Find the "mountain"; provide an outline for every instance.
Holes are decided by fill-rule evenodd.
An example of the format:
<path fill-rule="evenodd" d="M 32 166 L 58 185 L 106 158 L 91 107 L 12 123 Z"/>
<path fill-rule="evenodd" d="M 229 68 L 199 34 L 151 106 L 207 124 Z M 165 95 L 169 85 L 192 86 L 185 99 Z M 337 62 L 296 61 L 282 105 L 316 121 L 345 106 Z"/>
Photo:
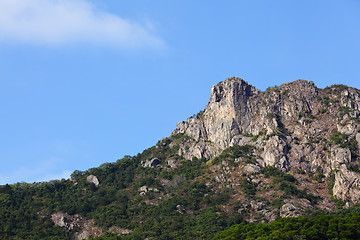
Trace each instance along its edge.
<path fill-rule="evenodd" d="M 68 180 L 63 179 L 39 183 L 22 183 L 0 186 L 0 237 L 4 239 L 153 239 L 210 239 L 216 235 L 217 240 L 250 229 L 263 230 L 286 225 L 290 220 L 294 225 L 324 223 L 339 224 L 343 227 L 334 226 L 328 236 L 358 236 L 350 229 L 356 229 L 354 224 L 345 231 L 346 235 L 339 235 L 348 222 L 357 222 L 359 209 L 360 183 L 359 151 L 360 139 L 360 90 L 342 85 L 335 85 L 322 89 L 317 88 L 312 81 L 299 80 L 259 91 L 242 79 L 233 77 L 211 87 L 211 96 L 206 109 L 179 123 L 171 135 L 161 140 L 154 146 L 135 156 L 127 156 L 112 163 L 105 163 L 98 167 L 83 171 L 75 171 Z M 232 226 L 228 232 L 216 234 Z M 307 216 L 296 220 L 291 217 Z M 248 235 L 254 238 L 258 232 Z M 250 225 L 258 223 L 273 225 Z M 280 227 L 278 233 L 285 230 Z M 303 229 L 298 233 L 305 234 Z M 354 214 L 348 217 L 346 213 Z"/>
<path fill-rule="evenodd" d="M 334 176 L 334 185 L 332 189 L 334 196 L 352 202 L 357 202 L 360 196 L 359 183 L 359 174 L 353 171 L 357 169 L 358 148 L 360 143 L 360 121 L 359 117 L 360 105 L 360 91 L 343 85 L 336 85 L 319 90 L 311 81 L 299 80 L 276 87 L 268 88 L 265 92 L 261 92 L 240 78 L 230 78 L 216 85 L 211 90 L 211 97 L 206 109 L 201 113 L 178 124 L 174 133 L 183 133 L 195 139 L 190 145 L 182 145 L 190 147 L 187 152 L 183 147 L 179 154 L 190 160 L 192 156 L 211 158 L 219 154 L 223 149 L 236 145 L 252 145 L 257 156 L 256 161 L 261 167 L 273 166 L 284 172 L 291 171 L 295 173 L 320 174 L 324 177 Z"/>

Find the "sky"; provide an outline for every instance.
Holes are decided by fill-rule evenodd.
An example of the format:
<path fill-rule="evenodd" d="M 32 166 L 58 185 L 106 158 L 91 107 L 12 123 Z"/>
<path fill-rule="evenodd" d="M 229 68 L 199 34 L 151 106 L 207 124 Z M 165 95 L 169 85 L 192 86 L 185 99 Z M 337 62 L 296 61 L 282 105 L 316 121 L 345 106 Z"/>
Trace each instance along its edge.
<path fill-rule="evenodd" d="M 299 79 L 311 80 L 320 88 L 340 83 L 360 89 L 360 0 L 304 0 L 300 1 L 274 0 L 180 1 L 120 0 L 0 0 L 0 184 L 23 182 L 35 182 L 66 178 L 75 170 L 85 170 L 107 162 L 113 162 L 125 155 L 134 155 L 156 144 L 158 140 L 170 135 L 177 123 L 204 109 L 210 96 L 210 88 L 217 83 L 233 76 L 240 77 L 261 90 Z"/>

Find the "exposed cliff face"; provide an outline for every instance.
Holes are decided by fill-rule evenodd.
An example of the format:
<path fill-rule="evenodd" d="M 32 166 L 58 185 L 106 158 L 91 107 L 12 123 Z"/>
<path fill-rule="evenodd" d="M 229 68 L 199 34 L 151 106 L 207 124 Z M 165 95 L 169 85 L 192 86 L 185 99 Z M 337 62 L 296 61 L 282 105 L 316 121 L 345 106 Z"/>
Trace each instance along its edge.
<path fill-rule="evenodd" d="M 211 97 L 207 107 L 204 113 L 203 122 L 205 133 L 204 137 L 207 137 L 207 140 L 213 142 L 215 146 L 222 148 L 229 146 L 235 137 L 246 132 L 252 120 L 257 112 L 256 105 L 258 105 L 258 95 L 259 91 L 241 79 L 235 79 L 231 81 L 225 81 L 215 86 L 211 89 Z"/>
<path fill-rule="evenodd" d="M 224 149 L 234 145 L 253 145 L 258 156 L 257 161 L 261 166 L 275 166 L 283 171 L 302 172 L 309 174 L 323 174 L 326 178 L 335 173 L 335 180 L 332 191 L 336 197 L 357 202 L 360 196 L 359 185 L 359 174 L 350 170 L 352 164 L 357 164 L 360 142 L 360 91 L 343 85 L 336 85 L 319 90 L 311 81 L 299 80 L 270 88 L 263 92 L 258 90 L 242 79 L 233 77 L 219 83 L 211 88 L 211 96 L 206 109 L 195 116 L 179 123 L 173 134 L 183 133 L 194 139 L 185 152 L 185 146 L 180 146 L 179 154 L 190 160 L 192 156 L 212 158 L 217 155 Z"/>
<path fill-rule="evenodd" d="M 51 218 L 52 221 L 55 225 L 59 226 L 67 231 L 74 231 L 74 239 L 80 240 L 82 239 L 86 239 L 103 236 L 106 233 L 100 227 L 95 225 L 95 221 L 93 219 L 89 220 L 85 218 L 78 214 L 72 215 L 62 212 L 52 213 Z M 113 226 L 107 230 L 107 233 L 112 233 L 118 236 L 131 234 L 133 232 L 130 230 L 121 228 L 119 227 Z"/>

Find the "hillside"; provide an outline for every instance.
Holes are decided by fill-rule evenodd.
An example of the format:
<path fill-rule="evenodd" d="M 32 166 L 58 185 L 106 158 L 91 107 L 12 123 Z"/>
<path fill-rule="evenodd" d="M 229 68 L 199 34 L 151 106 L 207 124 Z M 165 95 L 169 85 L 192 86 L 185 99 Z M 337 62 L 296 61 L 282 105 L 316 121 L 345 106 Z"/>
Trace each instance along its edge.
<path fill-rule="evenodd" d="M 355 214 L 351 219 L 357 219 L 360 188 L 359 148 L 360 142 L 360 90 L 342 85 L 334 85 L 321 90 L 310 81 L 299 80 L 260 91 L 240 78 L 229 78 L 211 88 L 211 97 L 206 108 L 184 121 L 179 122 L 171 135 L 161 140 L 154 146 L 135 156 L 127 156 L 112 163 L 105 163 L 98 167 L 83 171 L 75 171 L 68 180 L 63 179 L 40 183 L 22 183 L 0 186 L 0 238 L 6 239 L 120 239 L 211 239 L 219 232 L 236 224 L 226 236 L 246 227 L 248 223 L 267 223 L 287 221 L 288 217 L 330 215 L 337 219 L 346 216 L 340 214 L 339 210 Z M 259 229 L 266 225 L 257 225 Z"/>

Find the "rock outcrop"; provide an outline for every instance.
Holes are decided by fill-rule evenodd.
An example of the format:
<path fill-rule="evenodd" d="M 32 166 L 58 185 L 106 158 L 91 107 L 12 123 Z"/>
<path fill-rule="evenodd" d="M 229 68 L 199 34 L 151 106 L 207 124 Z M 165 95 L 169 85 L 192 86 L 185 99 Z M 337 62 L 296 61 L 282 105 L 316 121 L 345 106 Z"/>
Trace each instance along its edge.
<path fill-rule="evenodd" d="M 66 213 L 60 212 L 51 215 L 51 219 L 54 223 L 54 224 L 59 226 L 63 228 L 68 231 L 74 230 L 75 229 L 77 230 L 75 234 L 75 239 L 88 239 L 91 237 L 89 236 L 95 237 L 99 237 L 103 235 L 103 232 L 101 228 L 96 226 L 94 222 L 94 220 L 88 220 L 84 218 L 80 215 L 76 214 L 72 216 Z"/>
<path fill-rule="evenodd" d="M 272 134 L 279 130 L 283 130 L 284 126 L 281 120 L 290 121 L 297 117 L 299 112 L 310 112 L 314 107 L 314 100 L 318 95 L 318 90 L 312 82 L 301 80 L 285 84 L 280 87 L 275 88 L 265 92 L 261 92 L 240 78 L 230 78 L 216 85 L 211 90 L 211 97 L 205 110 L 194 117 L 178 123 L 176 129 L 172 134 L 182 133 L 192 137 L 198 143 L 193 147 L 197 149 L 197 157 L 211 157 L 219 153 L 219 150 L 226 148 L 235 144 L 247 144 L 250 140 L 243 137 L 249 135 Z M 280 143 L 280 139 L 274 139 L 274 142 L 267 147 L 271 149 L 267 154 L 267 158 L 270 164 L 274 165 L 274 157 L 280 157 L 272 145 L 281 145 L 280 153 L 284 150 L 283 141 Z M 209 151 L 210 147 L 217 149 L 218 151 Z"/>
<path fill-rule="evenodd" d="M 161 161 L 157 158 L 152 158 L 154 159 L 143 161 L 145 162 L 142 162 L 143 167 L 149 167 L 153 168 L 158 167 L 161 163 Z"/>
<path fill-rule="evenodd" d="M 348 199 L 355 202 L 359 200 L 360 194 L 360 174 L 353 172 L 348 170 L 345 164 L 341 164 L 340 168 L 336 174 L 335 175 L 335 183 L 333 189 L 333 195 L 341 199 Z"/>
<path fill-rule="evenodd" d="M 116 226 L 111 227 L 105 232 L 99 227 L 95 225 L 95 221 L 92 219 L 87 219 L 79 214 L 71 215 L 67 213 L 62 212 L 58 212 L 51 215 L 51 219 L 54 224 L 63 228 L 67 231 L 75 231 L 74 235 L 74 239 L 78 239 L 78 240 L 101 237 L 103 235 L 107 232 L 119 235 L 127 235 L 132 233 L 132 231 L 127 229 L 120 228 Z"/>
<path fill-rule="evenodd" d="M 310 202 L 306 199 L 302 199 L 298 200 L 285 200 L 286 203 L 280 208 L 280 216 L 283 217 L 297 217 L 301 215 L 305 210 L 306 209 L 312 208 L 312 206 Z"/>
<path fill-rule="evenodd" d="M 89 175 L 88 177 L 87 175 L 87 181 L 94 184 L 97 188 L 98 187 L 100 183 L 97 177 L 93 175 Z"/>
<path fill-rule="evenodd" d="M 184 121 L 178 123 L 172 134 L 185 134 L 194 140 L 189 144 L 179 146 L 179 154 L 185 158 L 191 160 L 193 156 L 198 158 L 205 157 L 210 159 L 218 155 L 224 149 L 234 145 L 251 145 L 255 147 L 254 153 L 257 157 L 257 163 L 264 167 L 273 166 L 284 171 L 303 172 L 311 174 L 322 174 L 327 177 L 336 170 L 336 178 L 333 191 L 334 195 L 344 200 L 348 199 L 358 203 L 360 195 L 357 188 L 359 180 L 359 175 L 345 167 L 358 160 L 360 144 L 360 91 L 343 85 L 335 85 L 322 89 L 317 88 L 312 81 L 299 80 L 270 88 L 263 92 L 258 90 L 240 78 L 231 77 L 212 87 L 210 99 L 205 110 Z"/>

